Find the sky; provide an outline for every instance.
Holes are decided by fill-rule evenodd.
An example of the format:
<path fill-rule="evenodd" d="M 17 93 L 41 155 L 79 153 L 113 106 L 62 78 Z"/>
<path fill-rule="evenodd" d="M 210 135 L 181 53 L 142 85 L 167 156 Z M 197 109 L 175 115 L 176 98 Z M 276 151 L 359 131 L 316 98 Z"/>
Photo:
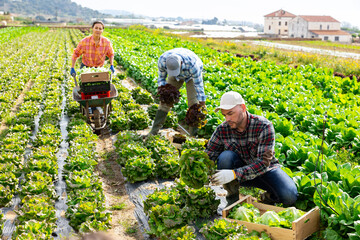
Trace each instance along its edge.
<path fill-rule="evenodd" d="M 221 20 L 225 19 L 232 20 L 247 21 L 262 24 L 264 24 L 264 15 L 271 13 L 280 9 L 282 9 L 296 15 L 329 15 L 341 22 L 345 22 L 349 23 L 353 26 L 360 28 L 360 0 L 299 0 L 295 1 L 291 0 L 202 0 L 177 0 L 172 2 L 171 0 L 79 0 L 71 0 L 83 6 L 96 10 L 102 10 L 107 9 L 128 11 L 137 15 L 143 15 L 151 17 L 177 17 L 190 18 L 211 19 L 215 17 Z"/>

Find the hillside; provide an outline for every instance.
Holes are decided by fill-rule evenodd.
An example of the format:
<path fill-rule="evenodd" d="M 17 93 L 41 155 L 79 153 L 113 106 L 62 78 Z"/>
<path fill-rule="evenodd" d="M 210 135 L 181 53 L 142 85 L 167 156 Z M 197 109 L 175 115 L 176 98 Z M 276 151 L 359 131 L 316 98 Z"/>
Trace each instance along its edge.
<path fill-rule="evenodd" d="M 51 17 L 70 18 L 80 18 L 88 20 L 92 18 L 101 18 L 107 16 L 107 15 L 91 9 L 89 8 L 83 7 L 75 3 L 70 0 L 18 0 L 16 1 L 0 0 L 0 9 L 7 12 L 19 14 L 27 16 L 41 16 L 47 18 Z"/>
<path fill-rule="evenodd" d="M 102 13 L 106 14 L 110 14 L 114 16 L 127 16 L 134 15 L 134 13 L 128 11 L 120 10 L 105 9 L 103 10 L 98 10 Z"/>

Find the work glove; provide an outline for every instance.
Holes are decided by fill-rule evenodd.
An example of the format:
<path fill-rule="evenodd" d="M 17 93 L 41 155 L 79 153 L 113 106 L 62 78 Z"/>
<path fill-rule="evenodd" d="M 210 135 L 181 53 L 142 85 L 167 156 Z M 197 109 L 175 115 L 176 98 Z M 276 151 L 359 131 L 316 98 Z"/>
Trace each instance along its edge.
<path fill-rule="evenodd" d="M 215 174 L 211 177 L 211 182 L 215 185 L 223 185 L 232 181 L 237 178 L 234 170 L 217 170 Z"/>
<path fill-rule="evenodd" d="M 113 64 L 112 66 L 111 64 L 110 69 L 114 75 L 115 70 Z"/>
<path fill-rule="evenodd" d="M 74 68 L 71 68 L 70 75 L 71 73 L 71 76 L 75 77 L 76 76 L 76 72 Z"/>

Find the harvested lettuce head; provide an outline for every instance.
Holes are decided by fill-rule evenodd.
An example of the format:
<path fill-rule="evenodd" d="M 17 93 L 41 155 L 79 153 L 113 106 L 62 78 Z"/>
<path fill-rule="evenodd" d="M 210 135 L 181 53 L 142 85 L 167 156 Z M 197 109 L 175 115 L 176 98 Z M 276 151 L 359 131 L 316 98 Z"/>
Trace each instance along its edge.
<path fill-rule="evenodd" d="M 233 214 L 232 214 L 231 218 L 233 218 L 237 220 L 243 221 L 250 222 L 254 221 L 255 216 L 254 212 L 249 209 L 242 206 L 240 208 L 239 206 Z"/>
<path fill-rule="evenodd" d="M 258 219 L 258 223 L 266 225 L 273 227 L 280 227 L 281 225 L 281 219 L 278 214 L 274 211 L 267 211 Z"/>
<path fill-rule="evenodd" d="M 282 211 L 277 214 L 282 218 L 282 220 L 281 225 L 287 228 L 291 228 L 292 226 L 292 222 L 299 218 L 305 214 L 306 213 L 302 211 L 297 209 L 294 207 L 289 207 Z"/>
<path fill-rule="evenodd" d="M 230 218 L 243 221 L 252 222 L 256 222 L 256 219 L 261 216 L 260 215 L 259 209 L 257 209 L 254 205 L 247 203 L 245 203 L 240 206 L 236 207 L 230 212 L 229 217 Z"/>
<path fill-rule="evenodd" d="M 243 206 L 240 206 L 233 212 L 229 215 L 229 219 L 230 218 L 242 221 L 252 222 L 254 221 L 256 216 L 252 210 L 247 208 Z"/>

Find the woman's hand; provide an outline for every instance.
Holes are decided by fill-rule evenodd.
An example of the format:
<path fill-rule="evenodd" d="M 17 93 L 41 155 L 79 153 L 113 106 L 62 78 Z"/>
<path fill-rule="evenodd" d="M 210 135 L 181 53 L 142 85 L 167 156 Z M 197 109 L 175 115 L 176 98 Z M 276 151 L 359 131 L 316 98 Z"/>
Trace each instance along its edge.
<path fill-rule="evenodd" d="M 110 69 L 114 75 L 115 70 L 113 64 L 112 66 L 111 64 Z"/>
<path fill-rule="evenodd" d="M 76 72 L 74 68 L 71 68 L 70 75 L 71 73 L 71 76 L 75 77 L 76 76 Z"/>

